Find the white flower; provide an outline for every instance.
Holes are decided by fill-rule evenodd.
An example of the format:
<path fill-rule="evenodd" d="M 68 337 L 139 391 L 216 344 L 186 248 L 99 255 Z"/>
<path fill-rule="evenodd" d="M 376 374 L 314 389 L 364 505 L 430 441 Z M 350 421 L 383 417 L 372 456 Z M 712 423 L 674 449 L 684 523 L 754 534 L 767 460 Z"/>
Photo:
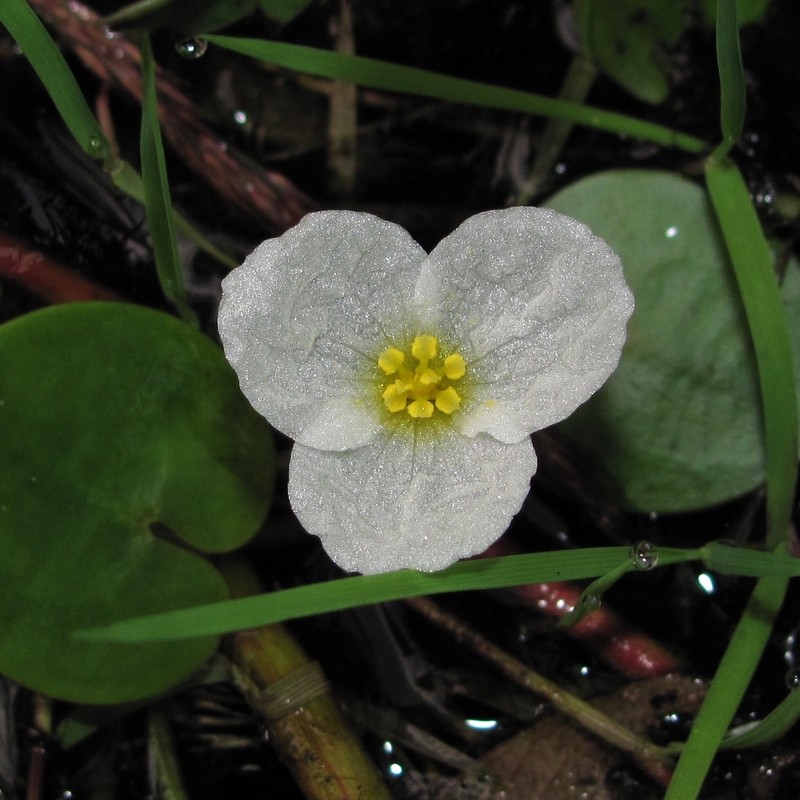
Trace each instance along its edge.
<path fill-rule="evenodd" d="M 296 440 L 290 463 L 289 496 L 294 511 L 306 529 L 320 537 L 327 552 L 343 569 L 369 574 L 404 568 L 434 571 L 485 549 L 503 533 L 525 498 L 537 462 L 529 434 L 564 418 L 601 386 L 618 362 L 633 301 L 616 254 L 581 223 L 547 209 L 516 208 L 473 215 L 427 255 L 403 228 L 364 213 L 333 211 L 310 214 L 281 237 L 264 242 L 224 282 L 218 328 L 228 357 L 250 402 L 274 427 Z"/>

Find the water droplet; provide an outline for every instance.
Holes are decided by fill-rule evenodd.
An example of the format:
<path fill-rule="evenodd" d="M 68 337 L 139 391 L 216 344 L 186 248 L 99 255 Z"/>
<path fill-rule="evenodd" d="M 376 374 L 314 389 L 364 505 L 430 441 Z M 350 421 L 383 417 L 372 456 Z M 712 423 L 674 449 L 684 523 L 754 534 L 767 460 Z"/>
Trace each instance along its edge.
<path fill-rule="evenodd" d="M 674 238 L 678 235 L 679 229 L 675 226 L 671 226 L 667 228 L 665 234 L 667 238 Z"/>
<path fill-rule="evenodd" d="M 108 144 L 105 139 L 99 136 L 93 136 L 88 140 L 86 150 L 89 155 L 94 158 L 105 158 L 108 154 Z"/>
<path fill-rule="evenodd" d="M 787 671 L 785 678 L 786 683 L 788 688 L 792 690 L 796 689 L 800 687 L 800 669 L 793 668 Z"/>
<path fill-rule="evenodd" d="M 238 124 L 243 125 L 248 122 L 248 116 L 246 112 L 242 110 L 238 110 L 233 113 L 234 121 Z"/>
<path fill-rule="evenodd" d="M 207 49 L 208 45 L 207 41 L 200 37 L 188 37 L 176 41 L 175 48 L 179 55 L 188 59 L 197 59 L 204 55 Z"/>
<path fill-rule="evenodd" d="M 643 540 L 631 546 L 629 556 L 635 568 L 641 571 L 648 571 L 656 567 L 658 562 L 658 554 L 656 546 L 649 541 Z"/>
<path fill-rule="evenodd" d="M 70 0 L 68 7 L 70 11 L 84 21 L 88 21 L 91 17 L 91 12 L 85 5 L 75 0 Z"/>
<path fill-rule="evenodd" d="M 581 604 L 587 612 L 595 611 L 599 609 L 601 605 L 601 597 L 598 595 L 587 595 L 581 598 Z"/>

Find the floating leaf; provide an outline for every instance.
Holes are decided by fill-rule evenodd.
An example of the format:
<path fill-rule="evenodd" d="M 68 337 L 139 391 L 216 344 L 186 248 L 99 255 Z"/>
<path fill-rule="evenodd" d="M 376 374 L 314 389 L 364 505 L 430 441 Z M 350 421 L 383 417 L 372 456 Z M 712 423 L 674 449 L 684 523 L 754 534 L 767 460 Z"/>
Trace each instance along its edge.
<path fill-rule="evenodd" d="M 605 72 L 636 97 L 650 103 L 660 103 L 666 98 L 669 88 L 667 77 L 671 69 L 668 50 L 676 45 L 688 21 L 686 0 L 667 2 L 660 0 L 580 0 L 575 6 L 584 46 Z"/>
<path fill-rule="evenodd" d="M 271 492 L 273 463 L 270 429 L 242 398 L 234 375 L 217 346 L 185 324 L 160 312 L 122 304 L 90 303 L 58 306 L 29 314 L 0 327 L 0 553 L 0 670 L 21 683 L 52 696 L 88 703 L 124 702 L 158 693 L 193 673 L 217 645 L 214 637 L 186 642 L 123 646 L 72 640 L 72 631 L 133 616 L 222 600 L 227 596 L 223 580 L 207 560 L 192 550 L 220 553 L 242 545 L 255 533 L 264 518 Z"/>
<path fill-rule="evenodd" d="M 601 390 L 561 426 L 564 432 L 610 471 L 623 488 L 632 507 L 645 511 L 678 512 L 709 506 L 751 490 L 764 480 L 764 446 L 756 369 L 736 283 L 707 195 L 701 187 L 674 174 L 652 171 L 622 171 L 599 174 L 574 184 L 553 197 L 547 205 L 583 221 L 620 255 L 638 306 L 628 326 L 628 339 L 619 368 Z M 800 363 L 800 274 L 791 263 L 781 290 L 789 321 L 795 363 Z"/>

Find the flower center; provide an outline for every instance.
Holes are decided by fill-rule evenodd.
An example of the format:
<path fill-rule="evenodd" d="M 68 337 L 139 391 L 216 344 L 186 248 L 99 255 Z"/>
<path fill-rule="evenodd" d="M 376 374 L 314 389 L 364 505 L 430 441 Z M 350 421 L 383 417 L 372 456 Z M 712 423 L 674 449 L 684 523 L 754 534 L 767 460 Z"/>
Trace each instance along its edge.
<path fill-rule="evenodd" d="M 451 383 L 463 377 L 466 371 L 465 361 L 460 354 L 454 353 L 443 358 L 438 356 L 438 342 L 435 336 L 421 335 L 415 338 L 411 346 L 411 357 L 418 362 L 414 369 L 406 365 L 407 354 L 396 348 L 390 348 L 381 353 L 377 361 L 378 365 L 387 376 L 393 376 L 393 380 L 385 385 L 382 397 L 387 408 L 392 413 L 397 413 L 405 410 L 412 418 L 430 418 L 436 409 L 449 416 L 460 407 L 461 397 Z"/>

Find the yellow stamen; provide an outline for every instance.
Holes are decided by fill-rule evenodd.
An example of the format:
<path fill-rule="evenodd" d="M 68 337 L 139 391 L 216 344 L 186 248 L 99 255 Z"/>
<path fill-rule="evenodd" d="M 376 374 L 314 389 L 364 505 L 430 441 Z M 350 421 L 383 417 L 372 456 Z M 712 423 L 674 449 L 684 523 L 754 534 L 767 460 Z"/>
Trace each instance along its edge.
<path fill-rule="evenodd" d="M 463 358 L 460 354 L 456 353 L 445 358 L 444 363 L 444 373 L 447 378 L 451 380 L 455 380 L 461 378 L 465 374 L 466 366 Z"/>
<path fill-rule="evenodd" d="M 420 383 L 427 386 L 438 383 L 441 378 L 434 370 L 428 367 L 421 372 L 417 377 Z"/>
<path fill-rule="evenodd" d="M 459 408 L 461 403 L 461 398 L 452 386 L 444 390 L 437 392 L 435 402 L 436 408 L 446 414 L 451 414 Z"/>
<path fill-rule="evenodd" d="M 415 368 L 406 367 L 406 354 L 394 347 L 386 349 L 378 358 L 378 365 L 385 374 L 394 376 L 392 383 L 385 383 L 382 398 L 389 412 L 396 413 L 405 410 L 414 419 L 431 418 L 436 410 L 449 416 L 460 408 L 462 399 L 458 391 L 451 383 L 457 381 L 466 374 L 466 365 L 462 356 L 456 352 L 440 359 L 437 337 L 423 334 L 415 337 L 410 347 L 411 357 L 418 362 Z"/>
<path fill-rule="evenodd" d="M 394 348 L 389 348 L 382 353 L 378 359 L 378 366 L 387 374 L 394 374 L 403 365 L 405 357 L 401 350 Z"/>
<path fill-rule="evenodd" d="M 420 335 L 415 338 L 412 344 L 411 351 L 412 356 L 421 362 L 426 362 L 436 357 L 437 353 L 437 341 L 436 337 L 425 335 Z"/>
<path fill-rule="evenodd" d="M 408 405 L 407 410 L 410 415 L 415 418 L 427 418 L 431 417 L 434 411 L 434 404 L 423 398 L 418 398 Z"/>

